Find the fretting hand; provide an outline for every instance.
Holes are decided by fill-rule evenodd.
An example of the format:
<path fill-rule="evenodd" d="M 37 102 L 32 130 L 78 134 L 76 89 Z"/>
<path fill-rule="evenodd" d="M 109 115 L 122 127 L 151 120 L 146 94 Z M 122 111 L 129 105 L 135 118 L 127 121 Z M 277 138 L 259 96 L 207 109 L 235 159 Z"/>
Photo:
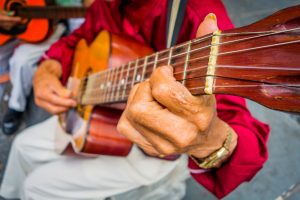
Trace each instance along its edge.
<path fill-rule="evenodd" d="M 14 12 L 11 11 L 9 12 L 4 11 L 0 10 L 0 27 L 7 31 L 11 30 L 13 27 L 21 21 L 21 18 L 19 17 L 15 17 L 13 16 Z"/>
<path fill-rule="evenodd" d="M 231 154 L 237 143 L 237 136 L 233 129 L 218 117 L 216 111 L 216 101 L 214 95 L 207 95 L 196 97 L 191 94 L 184 86 L 175 80 L 172 67 L 168 66 L 164 66 L 156 69 L 148 80 L 135 86 L 132 90 L 129 97 L 126 108 L 118 124 L 118 130 L 141 148 L 147 153 L 153 156 L 158 156 L 179 154 L 186 153 L 197 158 L 204 158 L 219 149 L 223 144 L 226 139 L 229 132 L 233 133 L 229 148 Z M 218 29 L 215 15 L 209 14 L 198 28 L 197 37 L 210 33 Z"/>

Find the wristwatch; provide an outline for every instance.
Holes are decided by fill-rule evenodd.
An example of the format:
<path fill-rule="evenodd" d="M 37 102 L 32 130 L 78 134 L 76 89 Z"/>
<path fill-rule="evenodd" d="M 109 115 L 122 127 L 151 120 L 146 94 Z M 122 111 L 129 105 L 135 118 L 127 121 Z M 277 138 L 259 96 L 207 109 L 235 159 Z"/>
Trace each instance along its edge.
<path fill-rule="evenodd" d="M 230 152 L 229 150 L 229 146 L 232 139 L 232 131 L 229 129 L 227 137 L 223 144 L 221 148 L 217 150 L 205 158 L 199 159 L 201 158 L 197 158 L 191 155 L 190 156 L 193 161 L 201 168 L 206 169 L 216 168 L 220 166 L 222 163 L 228 156 Z"/>

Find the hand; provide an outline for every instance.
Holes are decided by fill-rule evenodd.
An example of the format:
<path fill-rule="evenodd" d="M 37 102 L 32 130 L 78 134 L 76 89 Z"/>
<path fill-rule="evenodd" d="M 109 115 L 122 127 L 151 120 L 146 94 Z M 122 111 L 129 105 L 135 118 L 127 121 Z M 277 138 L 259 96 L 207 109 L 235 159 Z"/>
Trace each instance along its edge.
<path fill-rule="evenodd" d="M 42 62 L 36 72 L 34 76 L 33 82 L 33 86 L 35 95 L 35 103 L 42 108 L 53 114 L 59 114 L 66 111 L 72 107 L 76 107 L 76 101 L 71 98 L 71 91 L 67 90 L 61 83 L 59 79 L 61 75 L 61 65 L 58 61 L 50 59 Z"/>
<path fill-rule="evenodd" d="M 135 86 L 131 91 L 126 108 L 118 124 L 118 131 L 123 134 L 140 147 L 147 153 L 152 156 L 171 155 L 185 153 L 192 155 L 198 158 L 204 158 L 220 148 L 226 139 L 229 131 L 232 131 L 233 135 L 230 146 L 230 153 L 235 148 L 237 141 L 237 135 L 226 123 L 217 117 L 216 108 L 216 101 L 214 95 L 206 95 L 195 97 L 180 83 L 175 80 L 172 67 L 168 66 L 164 66 L 156 69 L 151 76 L 149 80 Z M 217 30 L 216 20 L 214 15 L 208 15 L 198 29 L 197 37 L 199 37 L 213 31 Z"/>
<path fill-rule="evenodd" d="M 84 0 L 83 2 L 84 6 L 88 8 L 89 7 L 93 4 L 95 0 Z"/>
<path fill-rule="evenodd" d="M 15 17 L 11 16 L 15 13 L 12 12 L 8 12 L 0 10 L 0 27 L 3 28 L 3 29 L 8 31 L 12 29 L 15 25 L 21 21 L 21 18 L 19 17 Z"/>

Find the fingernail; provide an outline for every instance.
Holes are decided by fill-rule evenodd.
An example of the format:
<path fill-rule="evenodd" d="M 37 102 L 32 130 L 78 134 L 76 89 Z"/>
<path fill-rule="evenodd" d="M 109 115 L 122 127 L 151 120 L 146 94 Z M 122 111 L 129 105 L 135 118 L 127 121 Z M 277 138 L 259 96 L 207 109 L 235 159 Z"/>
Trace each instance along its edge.
<path fill-rule="evenodd" d="M 213 23 L 217 24 L 217 18 L 215 14 L 213 13 L 209 13 L 205 18 L 205 20 L 209 20 L 213 21 Z"/>

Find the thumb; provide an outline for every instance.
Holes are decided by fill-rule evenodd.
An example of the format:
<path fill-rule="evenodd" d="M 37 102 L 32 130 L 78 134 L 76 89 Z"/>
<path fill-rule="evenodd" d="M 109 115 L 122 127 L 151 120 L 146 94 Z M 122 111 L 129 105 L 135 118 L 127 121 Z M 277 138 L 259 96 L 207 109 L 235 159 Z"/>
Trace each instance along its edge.
<path fill-rule="evenodd" d="M 211 33 L 218 30 L 219 29 L 217 23 L 217 18 L 215 14 L 211 13 L 209 13 L 205 18 L 203 21 L 199 26 L 197 32 L 196 37 L 201 37 L 203 36 Z"/>

